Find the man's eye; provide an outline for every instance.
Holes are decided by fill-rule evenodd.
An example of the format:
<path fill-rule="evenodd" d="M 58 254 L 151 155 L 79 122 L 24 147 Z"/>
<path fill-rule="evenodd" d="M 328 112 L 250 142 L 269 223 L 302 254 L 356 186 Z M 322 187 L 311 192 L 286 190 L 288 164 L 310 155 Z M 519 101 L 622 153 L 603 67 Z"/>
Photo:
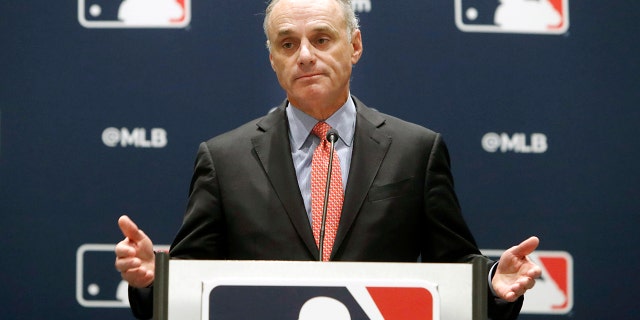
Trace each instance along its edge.
<path fill-rule="evenodd" d="M 293 48 L 293 43 L 287 42 L 288 43 L 283 43 L 282 46 L 282 48 L 286 49 L 290 49 Z"/>
<path fill-rule="evenodd" d="M 321 38 L 317 40 L 317 43 L 323 45 L 321 44 L 325 44 L 329 42 L 329 39 L 325 38 Z"/>

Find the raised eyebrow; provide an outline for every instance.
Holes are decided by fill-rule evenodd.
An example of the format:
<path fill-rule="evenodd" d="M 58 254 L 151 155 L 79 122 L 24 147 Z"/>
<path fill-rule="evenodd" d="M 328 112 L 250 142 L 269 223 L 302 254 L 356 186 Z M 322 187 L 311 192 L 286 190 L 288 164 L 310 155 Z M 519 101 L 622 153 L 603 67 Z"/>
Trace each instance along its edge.
<path fill-rule="evenodd" d="M 276 38 L 286 37 L 289 36 L 294 33 L 293 30 L 286 28 L 288 29 L 283 29 L 279 30 L 276 36 Z"/>
<path fill-rule="evenodd" d="M 337 30 L 331 26 L 327 25 L 320 25 L 322 26 L 317 26 L 312 29 L 314 33 L 318 33 L 331 34 L 331 35 L 339 33 L 338 32 L 338 30 Z"/>

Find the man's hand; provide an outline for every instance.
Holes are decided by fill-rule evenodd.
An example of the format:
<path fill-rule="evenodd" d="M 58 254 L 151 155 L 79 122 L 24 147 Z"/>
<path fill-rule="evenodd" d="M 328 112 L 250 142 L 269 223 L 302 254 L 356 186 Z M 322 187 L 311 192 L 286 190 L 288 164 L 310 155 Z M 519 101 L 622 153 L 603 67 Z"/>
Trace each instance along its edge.
<path fill-rule="evenodd" d="M 141 230 L 137 226 L 128 216 L 124 215 L 118 219 L 118 225 L 126 238 L 117 244 L 115 250 L 116 256 L 115 267 L 121 274 L 122 278 L 128 282 L 133 287 L 143 288 L 148 286 L 153 283 L 154 279 L 155 263 L 155 256 L 153 250 L 153 245 L 149 237 Z"/>
<path fill-rule="evenodd" d="M 539 244 L 539 239 L 535 236 L 530 238 L 504 252 L 500 258 L 495 274 L 492 279 L 492 285 L 495 292 L 499 298 L 511 302 L 516 300 L 535 285 L 535 279 L 539 278 L 541 274 L 541 268 L 532 262 L 527 256 L 535 250 Z"/>

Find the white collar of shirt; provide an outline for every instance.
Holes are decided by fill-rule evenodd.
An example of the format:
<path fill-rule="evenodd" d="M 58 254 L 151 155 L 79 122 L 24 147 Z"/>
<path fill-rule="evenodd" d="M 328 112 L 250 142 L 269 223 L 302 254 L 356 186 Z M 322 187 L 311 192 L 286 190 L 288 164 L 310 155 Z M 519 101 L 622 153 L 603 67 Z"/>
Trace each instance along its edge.
<path fill-rule="evenodd" d="M 288 102 L 286 110 L 289 125 L 291 144 L 292 150 L 300 150 L 307 139 L 311 131 L 318 121 L 314 118 L 303 112 Z M 355 104 L 349 94 L 349 97 L 343 106 L 339 109 L 325 121 L 327 123 L 338 132 L 340 139 L 347 147 L 351 147 L 355 130 L 356 112 Z"/>

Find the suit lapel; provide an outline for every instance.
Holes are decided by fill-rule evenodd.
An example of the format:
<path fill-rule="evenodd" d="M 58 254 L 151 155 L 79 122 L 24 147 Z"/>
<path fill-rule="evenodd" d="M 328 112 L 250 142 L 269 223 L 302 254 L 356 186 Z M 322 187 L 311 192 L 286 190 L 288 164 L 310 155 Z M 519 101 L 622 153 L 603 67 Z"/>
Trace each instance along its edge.
<path fill-rule="evenodd" d="M 351 164 L 339 227 L 336 237 L 333 250 L 332 255 L 337 251 L 357 216 L 385 156 L 391 143 L 391 137 L 383 133 L 379 128 L 383 126 L 385 121 L 377 112 L 367 107 L 360 101 L 354 97 L 357 109 L 357 117 L 354 138 Z"/>
<path fill-rule="evenodd" d="M 311 253 L 317 258 L 319 253 L 315 242 L 299 188 L 292 160 L 289 139 L 287 121 L 285 111 L 285 103 L 266 116 L 257 124 L 262 133 L 252 139 L 254 149 L 269 180 L 296 231 Z"/>

